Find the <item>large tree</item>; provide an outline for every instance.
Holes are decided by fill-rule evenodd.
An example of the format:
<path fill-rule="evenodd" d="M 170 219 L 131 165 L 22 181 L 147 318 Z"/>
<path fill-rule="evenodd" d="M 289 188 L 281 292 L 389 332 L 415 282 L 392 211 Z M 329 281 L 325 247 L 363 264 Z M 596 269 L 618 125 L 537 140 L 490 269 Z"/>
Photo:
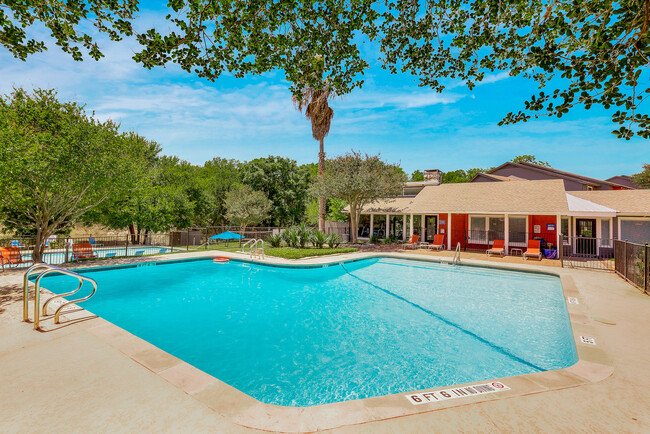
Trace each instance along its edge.
<path fill-rule="evenodd" d="M 640 187 L 646 189 L 650 189 L 650 164 L 644 162 L 642 172 L 639 173 L 632 176 L 632 180 Z"/>
<path fill-rule="evenodd" d="M 8 230 L 29 234 L 35 238 L 33 257 L 35 261 L 41 261 L 44 242 L 50 235 L 70 228 L 87 212 L 109 199 L 128 194 L 142 176 L 150 160 L 159 151 L 156 145 L 131 134 L 120 134 L 116 125 L 111 122 L 101 122 L 86 114 L 84 107 L 75 103 L 58 101 L 56 92 L 49 90 L 36 90 L 31 94 L 21 89 L 15 89 L 10 95 L 0 97 L 0 195 L 0 222 Z"/>
<path fill-rule="evenodd" d="M 385 162 L 377 155 L 364 155 L 359 152 L 353 151 L 346 154 L 327 161 L 324 176 L 315 180 L 312 189 L 314 194 L 337 198 L 345 200 L 349 205 L 351 227 L 358 227 L 360 214 L 363 208 L 374 201 L 393 197 L 400 193 L 408 177 L 398 165 Z M 356 242 L 356 231 L 351 231 L 352 242 Z"/>
<path fill-rule="evenodd" d="M 95 40 L 97 31 L 106 34 L 113 40 L 117 41 L 134 33 L 130 23 L 138 9 L 138 0 L 104 1 L 97 0 L 77 1 L 51 0 L 47 1 L 37 0 L 1 0 L 0 5 L 0 43 L 18 59 L 25 60 L 29 55 L 47 50 L 47 46 L 37 25 L 39 24 L 46 28 L 58 46 L 76 60 L 82 60 L 84 50 L 92 58 L 97 60 L 104 56 Z M 94 31 L 87 30 L 88 23 L 92 24 Z"/>
<path fill-rule="evenodd" d="M 610 111 L 614 123 L 621 126 L 614 131 L 618 137 L 629 139 L 635 134 L 645 138 L 650 137 L 650 118 L 640 105 L 650 93 L 646 88 L 650 51 L 650 10 L 647 0 L 552 0 L 476 0 L 465 2 L 446 0 L 432 2 L 351 0 L 282 2 L 179 0 L 170 3 L 169 26 L 160 31 L 154 28 L 137 36 L 143 48 L 134 58 L 148 68 L 174 62 L 187 71 L 212 80 L 227 72 L 239 77 L 281 70 L 290 83 L 294 95 L 300 95 L 303 88 L 322 90 L 325 79 L 330 92 L 343 96 L 363 84 L 363 71 L 377 60 L 376 50 L 360 51 L 358 47 L 369 41 L 379 45 L 379 63 L 392 72 L 408 72 L 419 78 L 421 85 L 443 91 L 447 78 L 464 80 L 470 89 L 494 70 L 528 78 L 539 85 L 540 91 L 524 102 L 524 110 L 506 114 L 501 124 L 521 122 L 543 115 L 562 116 L 578 106 L 586 107 L 599 106 Z M 322 76 L 306 73 L 319 55 L 326 61 Z"/>
<path fill-rule="evenodd" d="M 267 218 L 271 209 L 271 202 L 266 196 L 264 192 L 253 190 L 249 185 L 240 185 L 235 187 L 226 194 L 225 203 L 227 210 L 226 216 L 230 223 L 236 225 L 240 226 L 241 234 L 244 235 L 246 227 L 251 226 L 258 225 Z"/>
<path fill-rule="evenodd" d="M 264 158 L 257 158 L 240 165 L 240 178 L 242 183 L 250 186 L 254 189 L 265 193 L 272 203 L 272 207 L 269 218 L 271 224 L 278 226 L 289 226 L 303 221 L 305 216 L 310 182 L 311 178 L 308 167 L 298 166 L 295 160 L 278 156 L 271 156 Z"/>

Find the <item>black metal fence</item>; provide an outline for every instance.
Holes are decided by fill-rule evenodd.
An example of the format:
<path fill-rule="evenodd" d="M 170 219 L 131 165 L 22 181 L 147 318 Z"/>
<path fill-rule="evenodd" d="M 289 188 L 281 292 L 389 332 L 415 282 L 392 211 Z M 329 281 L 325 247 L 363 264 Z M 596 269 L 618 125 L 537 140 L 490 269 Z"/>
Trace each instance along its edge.
<path fill-rule="evenodd" d="M 616 259 L 615 264 L 615 272 L 645 292 L 648 293 L 650 276 L 650 246 L 646 244 L 631 243 L 626 241 L 615 240 L 614 245 L 615 255 Z"/>
<path fill-rule="evenodd" d="M 95 259 L 140 256 L 167 253 L 178 250 L 173 247 L 170 242 L 170 233 L 164 234 L 155 234 L 95 236 L 71 237 L 67 236 L 53 236 L 45 240 L 40 261 L 53 265 L 88 259 Z M 0 262 L 2 269 L 9 268 L 25 268 L 31 265 L 34 260 L 33 256 L 37 240 L 33 237 L 12 237 L 0 239 Z"/>
<path fill-rule="evenodd" d="M 578 268 L 582 268 L 613 271 L 615 266 L 616 258 L 614 246 L 615 240 L 612 238 L 602 238 L 562 235 L 562 246 L 560 256 L 562 260 L 562 265 L 566 267 Z"/>

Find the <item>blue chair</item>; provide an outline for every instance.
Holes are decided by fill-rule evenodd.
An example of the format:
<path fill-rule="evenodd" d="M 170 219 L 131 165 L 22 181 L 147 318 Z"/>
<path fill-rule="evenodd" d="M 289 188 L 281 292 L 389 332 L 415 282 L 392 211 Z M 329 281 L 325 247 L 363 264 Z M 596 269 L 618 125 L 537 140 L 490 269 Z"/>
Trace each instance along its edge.
<path fill-rule="evenodd" d="M 159 253 L 166 253 L 168 249 L 167 248 L 164 248 L 160 249 Z"/>
<path fill-rule="evenodd" d="M 145 251 L 143 250 L 139 250 L 141 251 L 136 251 L 135 254 L 135 256 L 140 256 L 144 255 Z"/>
<path fill-rule="evenodd" d="M 116 252 L 111 252 L 113 253 L 107 253 L 105 257 L 107 258 L 111 258 L 116 256 Z"/>
<path fill-rule="evenodd" d="M 21 245 L 19 240 L 12 240 L 11 242 L 11 246 L 13 247 L 17 247 L 21 248 L 22 247 L 26 247 L 23 245 Z"/>
<path fill-rule="evenodd" d="M 95 239 L 94 237 L 89 237 L 89 243 L 94 247 L 103 246 L 103 244 L 98 244 Z"/>

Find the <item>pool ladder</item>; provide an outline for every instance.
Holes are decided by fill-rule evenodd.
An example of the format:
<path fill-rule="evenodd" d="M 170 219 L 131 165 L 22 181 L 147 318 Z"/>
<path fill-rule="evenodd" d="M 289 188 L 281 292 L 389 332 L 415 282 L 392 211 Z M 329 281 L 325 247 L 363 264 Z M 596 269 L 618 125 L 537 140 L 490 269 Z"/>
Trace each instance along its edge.
<path fill-rule="evenodd" d="M 452 262 L 453 265 L 456 265 L 460 263 L 460 246 L 461 248 L 460 242 L 458 242 L 455 251 L 454 256 Z"/>
<path fill-rule="evenodd" d="M 92 297 L 95 293 L 97 289 L 97 282 L 93 279 L 65 269 L 51 265 L 42 263 L 37 263 L 28 268 L 24 274 L 23 285 L 23 321 L 29 322 L 29 308 L 28 304 L 29 289 L 28 285 L 30 275 L 40 272 L 35 280 L 34 319 L 34 330 L 40 329 L 40 316 L 47 316 L 47 307 L 49 303 L 56 299 L 73 295 L 82 288 L 84 281 L 90 282 L 93 288 L 91 293 L 87 296 L 61 304 L 54 313 L 54 323 L 58 324 L 62 310 L 68 305 L 85 301 Z M 78 287 L 74 290 L 66 293 L 55 295 L 46 300 L 41 309 L 40 302 L 41 279 L 51 273 L 57 273 L 70 276 L 77 278 L 79 282 Z"/>

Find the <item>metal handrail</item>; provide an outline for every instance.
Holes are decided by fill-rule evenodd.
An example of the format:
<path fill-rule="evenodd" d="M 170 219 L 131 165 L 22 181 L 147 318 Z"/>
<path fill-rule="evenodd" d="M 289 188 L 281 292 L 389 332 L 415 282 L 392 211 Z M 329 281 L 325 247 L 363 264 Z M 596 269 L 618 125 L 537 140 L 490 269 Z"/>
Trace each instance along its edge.
<path fill-rule="evenodd" d="M 456 264 L 460 263 L 460 242 L 458 242 L 456 247 L 454 256 L 452 262 L 452 264 Z"/>
<path fill-rule="evenodd" d="M 250 240 L 243 244 L 241 248 L 243 250 L 241 250 L 243 253 L 245 248 L 248 244 L 256 242 L 258 240 L 254 238 Z"/>
<path fill-rule="evenodd" d="M 87 296 L 74 300 L 68 301 L 59 306 L 54 315 L 54 323 L 58 325 L 61 311 L 69 304 L 82 302 L 87 300 L 94 295 L 97 289 L 97 282 L 93 279 L 65 269 L 47 264 L 36 264 L 27 270 L 24 276 L 24 289 L 23 293 L 24 301 L 23 305 L 24 309 L 24 320 L 28 322 L 28 277 L 33 271 L 42 268 L 46 268 L 38 276 L 35 280 L 34 322 L 34 330 L 40 329 L 40 318 L 41 310 L 39 309 L 40 301 L 40 282 L 43 277 L 53 272 L 75 277 L 79 280 L 79 285 L 76 290 L 63 294 L 56 295 L 47 300 L 44 304 L 43 309 L 43 315 L 47 314 L 45 309 L 48 303 L 54 299 L 74 294 L 80 290 L 85 280 L 92 284 L 93 288 L 92 292 Z"/>
<path fill-rule="evenodd" d="M 261 259 L 264 255 L 265 257 L 265 252 L 264 241 L 261 239 L 257 239 L 253 245 L 249 248 L 249 252 L 251 259 L 253 256 L 253 251 L 255 247 L 256 247 L 258 243 L 261 243 L 262 247 L 261 246 L 262 251 L 262 255 L 260 257 Z"/>

